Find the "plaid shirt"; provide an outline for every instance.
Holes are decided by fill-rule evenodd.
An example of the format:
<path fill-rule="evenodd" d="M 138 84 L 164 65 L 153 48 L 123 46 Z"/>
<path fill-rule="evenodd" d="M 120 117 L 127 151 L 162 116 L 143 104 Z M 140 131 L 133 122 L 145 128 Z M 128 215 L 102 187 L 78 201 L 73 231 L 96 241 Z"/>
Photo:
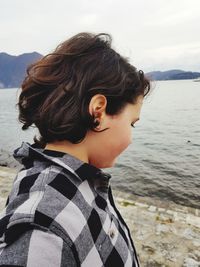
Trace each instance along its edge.
<path fill-rule="evenodd" d="M 24 165 L 14 180 L 12 189 L 7 200 L 6 206 L 0 216 L 0 266 L 56 267 L 63 266 L 70 267 L 74 266 L 97 267 L 103 266 L 114 267 L 123 266 L 130 267 L 139 265 L 132 239 L 131 238 L 129 229 L 115 206 L 109 181 L 111 175 L 66 153 L 41 149 L 34 144 L 33 145 L 23 142 L 21 147 L 14 151 L 14 157 Z"/>

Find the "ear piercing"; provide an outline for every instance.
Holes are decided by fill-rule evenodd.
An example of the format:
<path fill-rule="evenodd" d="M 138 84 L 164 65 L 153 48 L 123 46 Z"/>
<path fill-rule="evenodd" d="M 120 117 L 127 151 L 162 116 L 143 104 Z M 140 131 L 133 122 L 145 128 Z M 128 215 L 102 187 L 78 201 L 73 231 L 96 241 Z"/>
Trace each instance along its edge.
<path fill-rule="evenodd" d="M 94 118 L 94 122 L 96 126 L 94 127 L 98 129 L 100 128 L 100 121 L 97 117 L 95 120 Z"/>
<path fill-rule="evenodd" d="M 96 124 L 95 128 L 98 129 L 100 128 L 100 119 L 98 117 L 99 114 L 97 112 L 95 115 L 94 122 L 95 126 Z"/>

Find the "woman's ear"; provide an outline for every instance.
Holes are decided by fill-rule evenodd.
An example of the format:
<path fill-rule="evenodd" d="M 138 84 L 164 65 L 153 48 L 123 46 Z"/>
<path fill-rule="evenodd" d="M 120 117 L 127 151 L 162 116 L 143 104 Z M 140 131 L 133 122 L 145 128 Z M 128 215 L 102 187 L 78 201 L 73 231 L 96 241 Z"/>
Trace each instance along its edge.
<path fill-rule="evenodd" d="M 105 96 L 101 94 L 97 94 L 93 96 L 90 101 L 89 106 L 89 113 L 96 118 L 100 118 L 99 119 L 103 117 L 106 111 L 107 100 Z"/>

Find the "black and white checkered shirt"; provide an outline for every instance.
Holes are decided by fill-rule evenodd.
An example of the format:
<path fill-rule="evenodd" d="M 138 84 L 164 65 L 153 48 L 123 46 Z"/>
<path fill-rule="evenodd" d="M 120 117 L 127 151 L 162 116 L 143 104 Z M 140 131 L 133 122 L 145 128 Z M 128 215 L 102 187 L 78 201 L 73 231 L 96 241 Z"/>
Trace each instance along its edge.
<path fill-rule="evenodd" d="M 60 266 L 65 267 L 79 266 L 86 267 L 98 267 L 103 266 L 114 267 L 123 266 L 130 267 L 139 265 L 134 246 L 127 226 L 116 207 L 113 198 L 111 188 L 109 184 L 110 175 L 93 166 L 82 161 L 66 153 L 38 148 L 35 144 L 31 145 L 28 143 L 23 142 L 21 147 L 15 150 L 14 157 L 25 166 L 20 170 L 15 179 L 4 210 L 0 215 L 0 266 L 54 267 Z"/>

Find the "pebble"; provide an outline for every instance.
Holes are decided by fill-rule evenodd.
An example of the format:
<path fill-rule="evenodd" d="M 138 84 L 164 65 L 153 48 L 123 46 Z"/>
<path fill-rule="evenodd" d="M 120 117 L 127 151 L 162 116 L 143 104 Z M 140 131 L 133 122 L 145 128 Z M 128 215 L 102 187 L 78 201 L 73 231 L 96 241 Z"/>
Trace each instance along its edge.
<path fill-rule="evenodd" d="M 186 219 L 186 223 L 187 223 L 194 226 L 199 227 L 200 227 L 200 217 L 199 217 L 192 215 L 187 215 Z"/>
<path fill-rule="evenodd" d="M 158 208 L 158 211 L 161 212 L 165 212 L 165 209 L 163 208 Z"/>
<path fill-rule="evenodd" d="M 169 232 L 169 226 L 162 224 L 158 224 L 156 227 L 156 235 L 160 235 L 161 233 L 165 233 Z"/>
<path fill-rule="evenodd" d="M 200 267 L 200 261 L 197 261 L 191 258 L 187 258 L 184 260 L 183 267 Z"/>
<path fill-rule="evenodd" d="M 190 228 L 187 224 L 187 228 L 184 229 L 182 236 L 183 237 L 187 239 L 195 240 L 196 238 L 198 241 L 199 236 L 198 233 L 195 232 L 193 228 Z"/>
<path fill-rule="evenodd" d="M 150 205 L 142 203 L 136 202 L 135 201 L 135 205 L 142 208 L 148 208 L 149 206 Z"/>
<path fill-rule="evenodd" d="M 151 205 L 148 209 L 149 211 L 154 212 L 155 212 L 157 208 L 156 207 Z"/>

